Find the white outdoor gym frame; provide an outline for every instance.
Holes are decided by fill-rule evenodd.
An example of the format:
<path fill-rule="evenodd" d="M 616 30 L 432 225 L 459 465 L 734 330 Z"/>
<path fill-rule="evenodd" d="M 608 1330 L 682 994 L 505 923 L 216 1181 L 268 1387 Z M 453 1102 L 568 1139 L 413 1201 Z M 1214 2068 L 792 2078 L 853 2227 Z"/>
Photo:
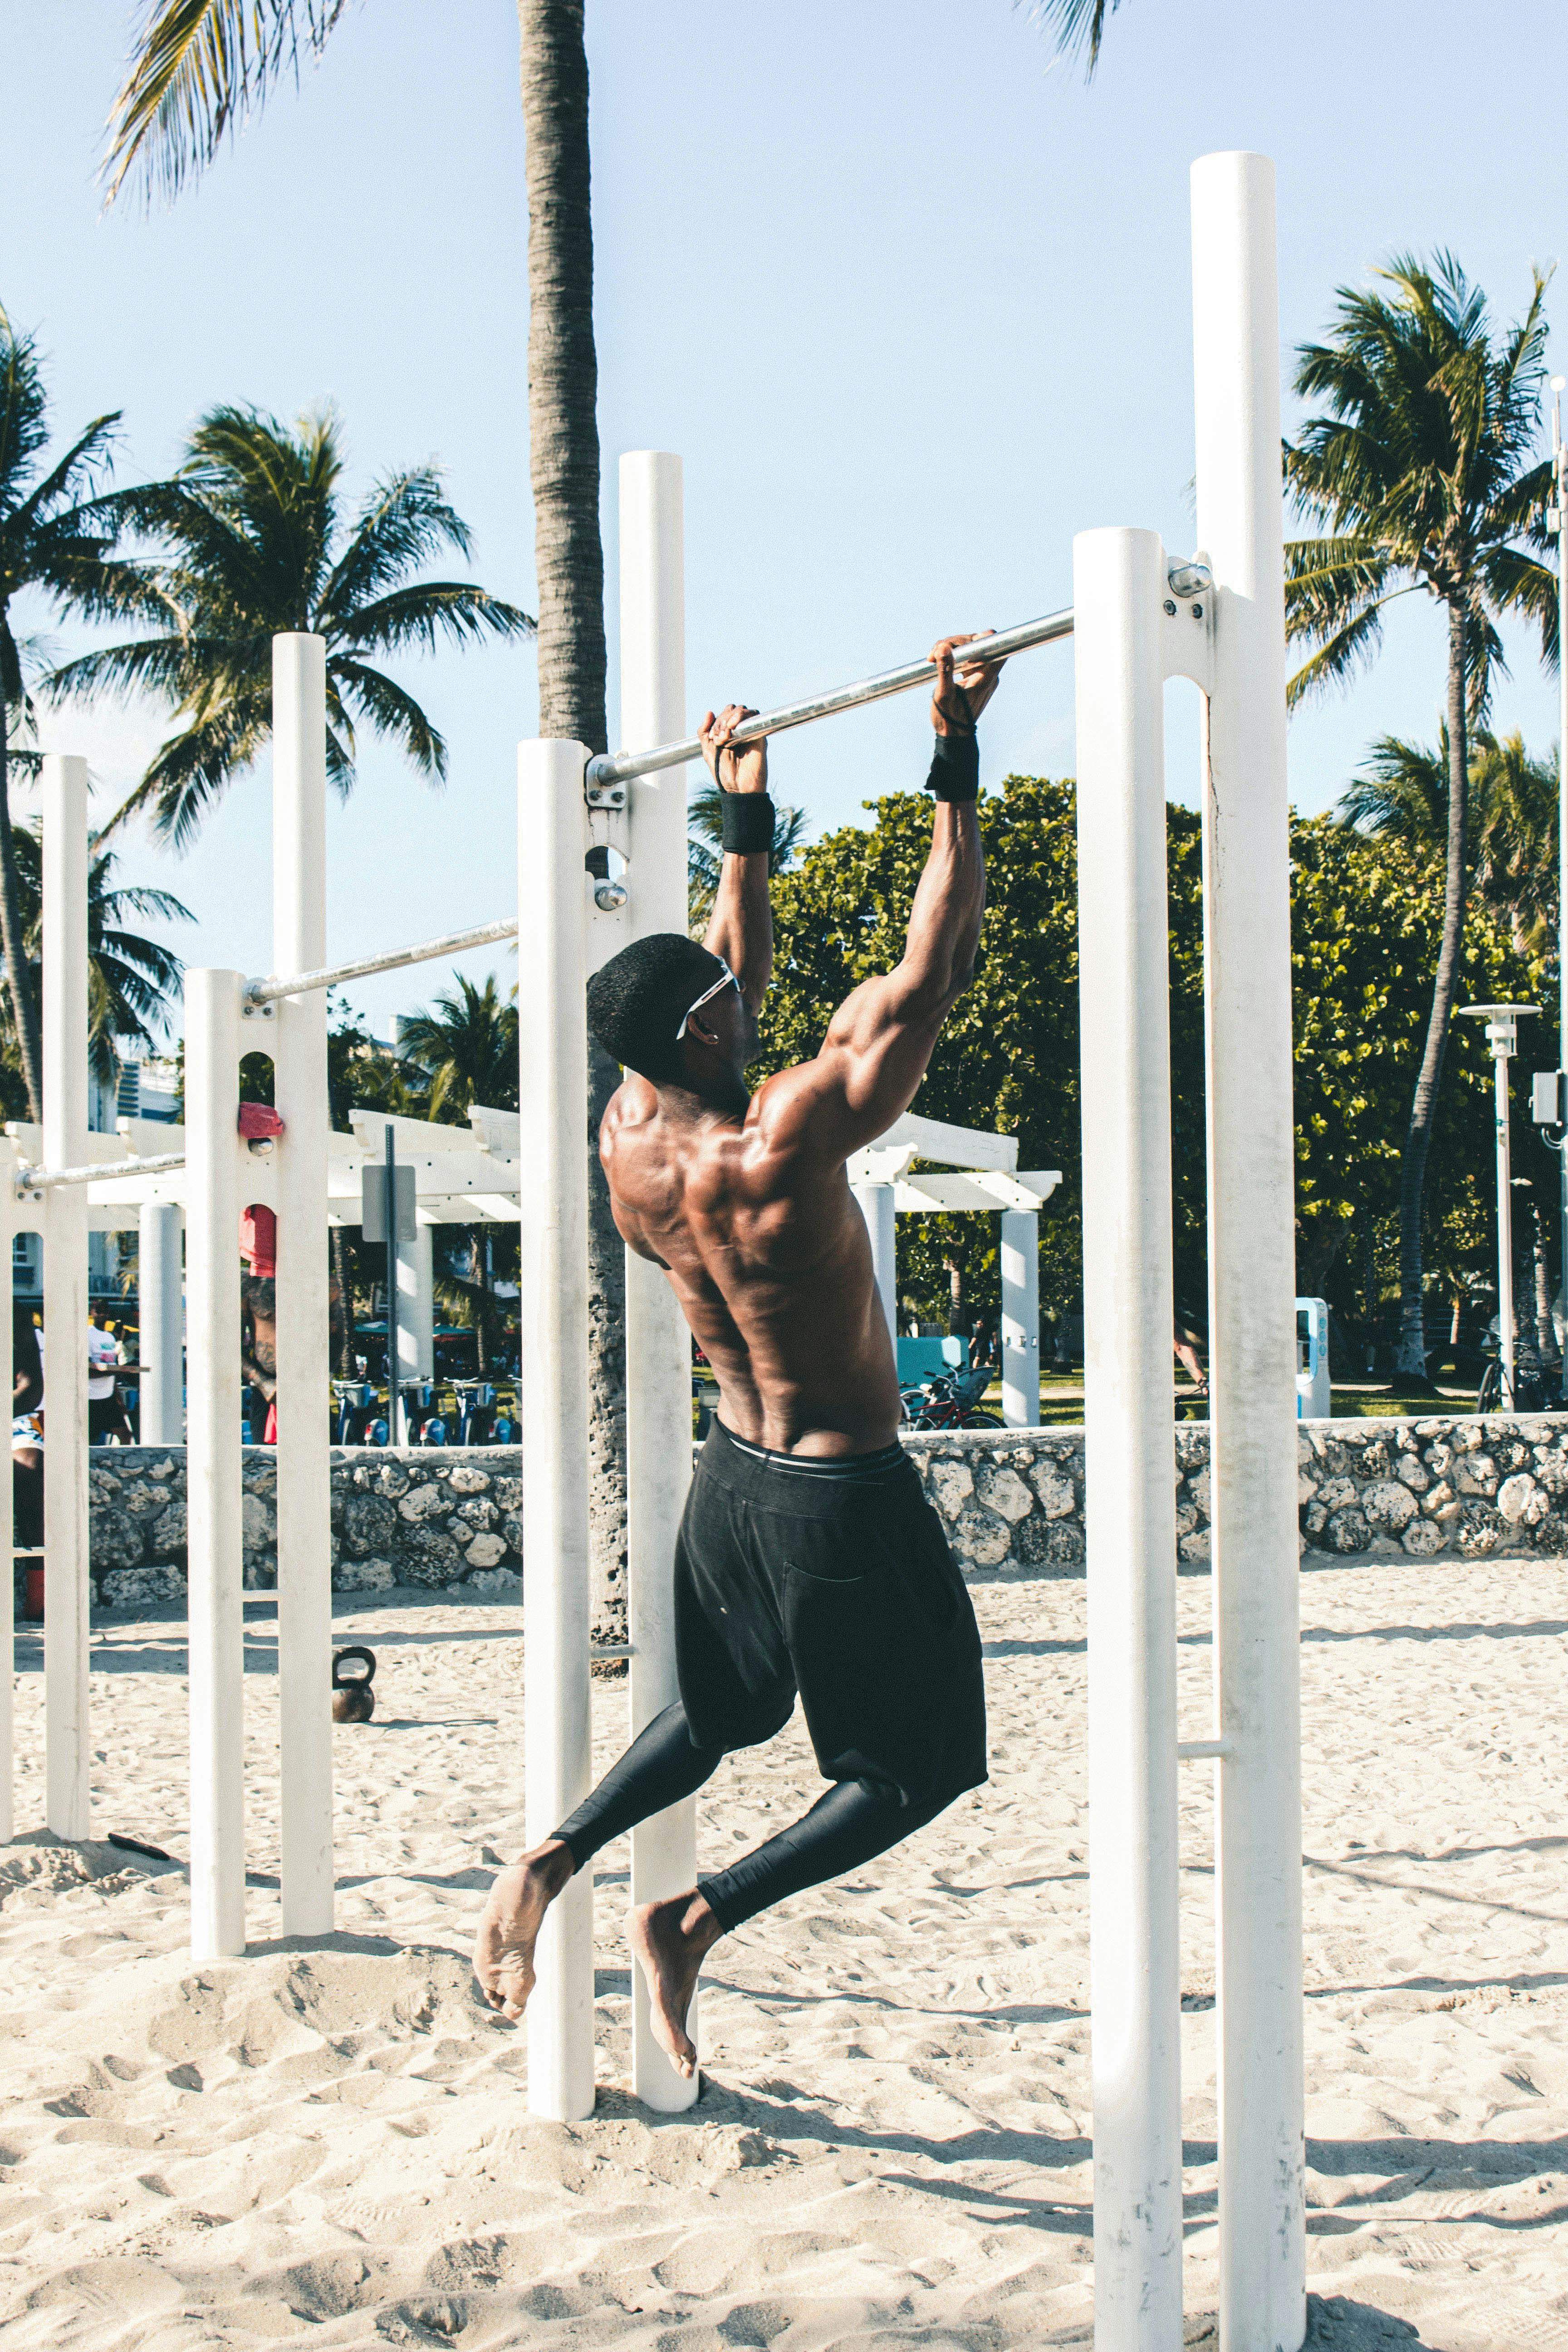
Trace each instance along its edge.
<path fill-rule="evenodd" d="M 1096 2342 L 1100 2352 L 1175 2352 L 1183 2340 L 1177 1772 L 1183 1757 L 1212 1759 L 1215 1780 L 1220 2335 L 1224 2352 L 1296 2352 L 1305 2333 L 1292 1150 L 1281 488 L 1273 168 L 1263 157 L 1219 153 L 1193 167 L 1197 530 L 1207 572 L 1169 563 L 1154 533 L 1103 530 L 1075 541 L 1072 614 L 1016 633 L 1019 646 L 1075 640 L 1084 1213 Z M 192 1952 L 202 1962 L 245 1950 L 237 1223 L 258 1190 L 237 1135 L 238 1064 L 253 1049 L 272 1055 L 283 1122 L 270 1193 L 279 1210 L 277 1451 L 283 1928 L 318 1937 L 332 1927 L 325 982 L 501 936 L 509 922 L 328 972 L 324 890 L 324 647 L 297 635 L 274 646 L 274 981 L 194 969 L 186 975 L 186 1206 Z M 621 717 L 626 740 L 658 748 L 595 762 L 581 744 L 531 741 L 519 748 L 522 1412 L 527 1836 L 546 1835 L 586 1792 L 590 1779 L 584 983 L 590 971 L 647 930 L 685 929 L 684 626 L 679 459 L 638 452 L 621 462 Z M 9 1232 L 43 1225 L 49 1329 L 46 1693 L 47 1822 L 58 1834 L 87 1834 L 86 960 L 48 956 L 85 901 L 85 763 L 45 763 L 45 1170 L 20 1200 L 0 1183 Z M 1209 1737 L 1180 1744 L 1176 1721 L 1173 1316 L 1163 685 L 1194 681 L 1206 698 L 1203 792 L 1215 1720 Z M 656 1268 L 627 1260 L 630 1727 L 638 1730 L 677 1695 L 670 1612 L 671 1549 L 690 1474 L 689 1337 Z M 529 2106 L 565 2120 L 594 2106 L 592 1873 L 552 1906 L 528 2015 Z M 633 1836 L 634 1903 L 680 1890 L 695 1874 L 694 1807 L 667 1812 Z M 637 2094 L 678 2111 L 696 2098 L 653 2043 L 634 1969 Z M 771 716 L 777 727 L 916 681 L 921 666 Z M 592 846 L 628 861 L 625 903 L 600 906 L 584 871 Z M 0 1378 L 9 1363 L 9 1313 L 0 1311 Z M 0 1537 L 9 1536 L 10 1483 L 0 1481 Z"/>

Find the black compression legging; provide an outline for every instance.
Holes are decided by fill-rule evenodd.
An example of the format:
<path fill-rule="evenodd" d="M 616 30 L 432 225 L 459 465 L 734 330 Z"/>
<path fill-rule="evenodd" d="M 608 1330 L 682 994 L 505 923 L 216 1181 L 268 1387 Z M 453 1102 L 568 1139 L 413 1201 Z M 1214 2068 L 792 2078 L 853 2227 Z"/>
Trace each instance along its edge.
<path fill-rule="evenodd" d="M 837 1781 L 805 1815 L 715 1877 L 698 1879 L 699 1891 L 725 1931 L 784 1898 L 864 1864 L 925 1824 L 952 1801 L 947 1796 L 923 1806 L 905 1807 L 895 1789 L 868 1780 Z M 553 1834 L 568 1846 L 579 1870 L 602 1845 L 695 1791 L 712 1775 L 726 1751 L 721 1748 L 699 1748 L 690 1738 L 683 1706 L 677 1701 L 645 1728 L 584 1803 Z"/>

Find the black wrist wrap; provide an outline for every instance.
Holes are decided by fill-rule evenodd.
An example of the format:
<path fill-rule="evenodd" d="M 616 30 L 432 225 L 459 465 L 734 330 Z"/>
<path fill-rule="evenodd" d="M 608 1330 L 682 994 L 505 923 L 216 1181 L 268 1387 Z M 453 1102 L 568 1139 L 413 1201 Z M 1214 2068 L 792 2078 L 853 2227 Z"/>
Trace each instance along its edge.
<path fill-rule="evenodd" d="M 750 854 L 772 850 L 777 823 L 774 804 L 767 794 L 732 793 L 726 790 L 722 794 L 721 846 L 726 853 Z"/>
<path fill-rule="evenodd" d="M 952 803 L 974 802 L 978 794 L 979 767 L 977 737 L 973 734 L 936 736 L 931 767 L 926 782 L 936 799 Z"/>

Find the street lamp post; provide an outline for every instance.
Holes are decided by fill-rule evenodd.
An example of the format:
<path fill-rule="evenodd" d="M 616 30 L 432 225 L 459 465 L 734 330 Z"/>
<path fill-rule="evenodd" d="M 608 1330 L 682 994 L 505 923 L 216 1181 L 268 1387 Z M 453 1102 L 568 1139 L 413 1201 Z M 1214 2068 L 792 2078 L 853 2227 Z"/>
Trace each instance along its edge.
<path fill-rule="evenodd" d="M 1486 1034 L 1494 1062 L 1499 1272 L 1500 1402 L 1504 1412 L 1512 1412 L 1516 1408 L 1509 1078 L 1508 1065 L 1517 1049 L 1517 1020 L 1534 1014 L 1539 1008 L 1521 1005 L 1493 1004 L 1459 1007 L 1459 1016 L 1486 1020 Z"/>

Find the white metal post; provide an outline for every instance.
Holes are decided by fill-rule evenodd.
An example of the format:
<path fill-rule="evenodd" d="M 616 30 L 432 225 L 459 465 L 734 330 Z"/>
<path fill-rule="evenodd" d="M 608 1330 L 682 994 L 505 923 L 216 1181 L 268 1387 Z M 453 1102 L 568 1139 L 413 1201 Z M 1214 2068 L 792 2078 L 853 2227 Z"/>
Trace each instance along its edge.
<path fill-rule="evenodd" d="M 1495 1043 L 1496 1030 L 1489 1024 L 1489 1038 L 1493 1038 L 1496 1171 L 1498 1208 L 1499 1299 L 1500 1409 L 1510 1413 L 1517 1410 L 1515 1356 L 1516 1342 L 1512 1254 L 1509 1065 L 1513 1033 L 1510 1027 L 1506 1043 Z"/>
<path fill-rule="evenodd" d="M 1232 1749 L 1216 1769 L 1220 2336 L 1223 2352 L 1296 2352 L 1305 2335 L 1300 1763 L 1294 1314 L 1293 1115 L 1279 341 L 1273 165 L 1258 154 L 1220 153 L 1199 159 L 1192 172 L 1197 530 L 1218 591 L 1207 720 L 1204 820 L 1213 1570 L 1219 1731 Z M 1170 1413 L 1167 1324 L 1164 1413 Z"/>
<path fill-rule="evenodd" d="M 184 1443 L 184 1320 L 183 1213 L 177 1202 L 145 1202 L 138 1213 L 138 1291 L 140 1382 L 139 1433 L 142 1444 L 178 1446 Z"/>
<path fill-rule="evenodd" d="M 587 1475 L 587 1188 L 584 1126 L 587 1080 L 584 940 L 587 892 L 582 745 L 542 740 L 519 746 L 519 999 L 528 1009 L 520 1052 L 520 1341 L 524 1486 L 524 1740 L 526 1832 L 531 1845 L 546 1838 L 586 1795 L 591 1775 Z M 530 2111 L 559 2121 L 584 2118 L 595 2106 L 593 1872 L 577 1874 L 548 1912 L 536 1953 L 538 1981 L 527 2011 Z"/>
<path fill-rule="evenodd" d="M 282 1925 L 286 1936 L 328 1935 L 333 1927 L 329 1262 L 327 1246 L 329 1107 L 325 992 L 316 991 L 278 1001 L 271 1020 L 258 1014 L 246 1023 L 258 1049 L 271 1049 L 275 1068 L 275 1104 L 283 1123 L 277 1160 L 277 1496 Z M 296 632 L 273 640 L 273 970 L 283 975 L 321 969 L 326 962 L 325 846 L 325 644 L 321 636 Z"/>
<path fill-rule="evenodd" d="M 396 1247 L 397 1312 L 396 1317 L 397 1366 L 399 1380 L 407 1382 L 431 1380 L 434 1370 L 433 1336 L 434 1315 L 433 1227 L 421 1222 L 412 1241 L 399 1243 Z"/>
<path fill-rule="evenodd" d="M 628 1252 L 626 1261 L 626 1335 L 630 1727 L 634 1737 L 678 1697 L 673 1620 L 673 1555 L 689 1483 L 692 1426 L 689 1333 L 668 1281 L 660 1270 Z M 686 721 L 682 462 L 675 454 L 641 451 L 624 454 L 619 467 L 620 702 L 623 740 L 658 741 L 684 735 Z M 629 898 L 624 934 L 615 937 L 596 911 L 590 916 L 590 966 L 597 965 L 630 938 L 688 929 L 686 768 L 636 779 L 629 788 Z M 637 1906 L 690 1889 L 696 1877 L 695 1801 L 687 1799 L 632 1832 L 632 1903 Z M 700 2081 L 681 2077 L 652 2036 L 641 1970 L 632 1969 L 634 2086 L 638 2098 L 658 2112 L 683 2112 L 698 2099 Z M 694 1996 L 687 2028 L 698 2047 L 700 1996 Z"/>
<path fill-rule="evenodd" d="M 892 1183 L 853 1184 L 851 1190 L 864 1219 L 870 1242 L 874 1279 L 887 1325 L 896 1350 L 898 1306 L 896 1256 L 896 1190 Z"/>
<path fill-rule="evenodd" d="M 42 1210 L 46 1351 L 45 1553 L 46 1819 L 55 1835 L 75 1840 L 89 1835 L 89 1614 L 87 1361 L 88 1293 L 88 1205 L 85 1186 L 51 1188 Z M 87 1158 L 88 1096 L 87 763 L 81 758 L 49 755 L 43 761 L 42 993 L 43 1151 L 50 1167 L 79 1166 Z"/>
<path fill-rule="evenodd" d="M 1174 1449 L 1169 1366 L 1173 1316 L 1163 643 L 1163 550 L 1153 532 L 1114 529 L 1079 535 L 1074 543 L 1089 1628 L 1089 1755 L 1096 2344 L 1100 2352 L 1176 2352 L 1182 2342 Z"/>
<path fill-rule="evenodd" d="M 1002 1307 L 1002 1417 L 1005 1426 L 1032 1427 L 1040 1423 L 1040 1389 L 1038 1291 L 1038 1213 L 1014 1211 L 1002 1213 L 1000 1244 Z"/>
<path fill-rule="evenodd" d="M 9 1843 L 15 1834 L 15 1549 L 13 1479 L 9 1476 L 0 1477 L 0 1844 Z M 13 1288 L 14 1237 L 16 1228 L 15 1184 L 16 1150 L 10 1145 L 0 1150 L 0 1187 L 4 1187 L 5 1213 L 0 1218 L 0 1397 L 14 1395 L 13 1343 Z"/>
<path fill-rule="evenodd" d="M 1558 571 L 1559 683 L 1559 813 L 1558 816 L 1559 950 L 1559 1022 L 1557 1067 L 1568 1070 L 1568 451 L 1562 434 L 1561 395 L 1565 387 L 1563 377 L 1552 377 L 1553 406 L 1552 425 Z M 1561 1397 L 1568 1403 L 1568 1147 L 1558 1151 L 1560 1177 L 1560 1282 L 1556 1304 Z"/>
<path fill-rule="evenodd" d="M 185 974 L 185 1110 L 188 1333 L 187 1493 L 192 1957 L 197 1963 L 243 1953 L 245 1947 L 242 1469 L 240 1434 L 240 1296 L 238 1223 L 242 1204 L 237 1124 L 242 976 L 226 969 L 195 969 Z"/>

